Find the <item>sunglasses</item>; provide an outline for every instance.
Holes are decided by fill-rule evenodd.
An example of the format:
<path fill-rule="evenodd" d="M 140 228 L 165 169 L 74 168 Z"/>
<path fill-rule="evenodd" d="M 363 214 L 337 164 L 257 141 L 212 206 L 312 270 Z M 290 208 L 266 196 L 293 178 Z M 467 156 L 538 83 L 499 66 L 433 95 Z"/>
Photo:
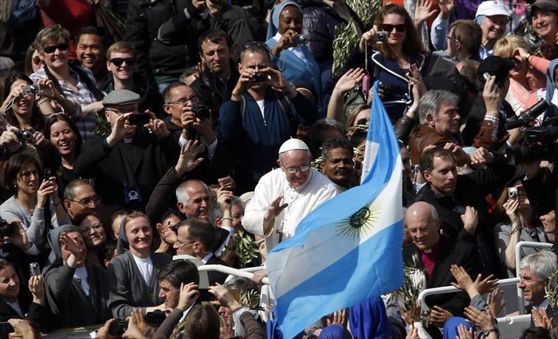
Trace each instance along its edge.
<path fill-rule="evenodd" d="M 69 44 L 67 43 L 59 43 L 61 44 L 46 47 L 42 50 L 46 53 L 49 54 L 54 53 L 57 49 L 61 51 L 65 51 L 68 50 L 69 46 Z"/>
<path fill-rule="evenodd" d="M 135 58 L 113 58 L 109 60 L 111 63 L 118 67 L 122 65 L 125 61 L 127 65 L 130 66 L 134 65 L 136 61 Z"/>
<path fill-rule="evenodd" d="M 382 24 L 382 29 L 387 32 L 392 32 L 395 27 L 395 29 L 396 31 L 401 33 L 406 31 L 406 26 L 403 24 L 394 25 L 388 24 Z"/>

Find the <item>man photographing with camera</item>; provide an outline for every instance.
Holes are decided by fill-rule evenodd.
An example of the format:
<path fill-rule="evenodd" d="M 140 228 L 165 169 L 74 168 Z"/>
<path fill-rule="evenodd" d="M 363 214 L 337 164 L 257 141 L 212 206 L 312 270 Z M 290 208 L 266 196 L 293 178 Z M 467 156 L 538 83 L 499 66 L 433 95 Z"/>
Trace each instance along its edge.
<path fill-rule="evenodd" d="M 299 124 L 310 125 L 318 119 L 318 114 L 313 104 L 302 95 L 298 93 L 294 85 L 286 80 L 280 71 L 271 68 L 270 56 L 266 44 L 253 42 L 244 46 L 238 67 L 240 75 L 238 82 L 232 92 L 231 98 L 221 106 L 219 122 L 219 133 L 231 153 L 235 162 L 239 192 L 251 191 L 261 176 L 271 170 L 275 164 L 276 156 L 281 144 L 295 134 Z"/>
<path fill-rule="evenodd" d="M 178 146 L 173 140 L 169 131 L 162 120 L 156 119 L 152 112 L 144 113 L 138 113 L 139 95 L 128 90 L 117 90 L 109 93 L 104 99 L 105 116 L 111 128 L 109 136 L 97 136 L 83 146 L 83 151 L 76 162 L 76 173 L 83 177 L 96 178 L 96 191 L 102 198 L 108 213 L 120 207 L 137 208 L 142 208 L 158 180 L 168 169 L 178 151 Z"/>

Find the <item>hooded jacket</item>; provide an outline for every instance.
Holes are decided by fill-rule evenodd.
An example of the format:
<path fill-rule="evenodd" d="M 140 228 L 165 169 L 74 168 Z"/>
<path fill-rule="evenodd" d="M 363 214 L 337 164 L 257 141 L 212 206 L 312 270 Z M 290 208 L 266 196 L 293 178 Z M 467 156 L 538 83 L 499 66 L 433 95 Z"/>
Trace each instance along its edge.
<path fill-rule="evenodd" d="M 60 233 L 65 232 L 73 232 L 77 229 L 70 225 L 65 225 L 52 230 L 48 236 L 51 252 L 48 259 L 48 263 L 43 272 L 45 279 L 45 293 L 47 304 L 53 316 L 51 330 L 60 328 L 84 326 L 102 323 L 111 317 L 107 307 L 108 297 L 107 273 L 101 266 L 84 264 L 87 271 L 87 282 L 89 286 L 89 296 L 84 292 L 78 278 L 74 276 L 76 269 L 64 264 L 60 246 Z"/>

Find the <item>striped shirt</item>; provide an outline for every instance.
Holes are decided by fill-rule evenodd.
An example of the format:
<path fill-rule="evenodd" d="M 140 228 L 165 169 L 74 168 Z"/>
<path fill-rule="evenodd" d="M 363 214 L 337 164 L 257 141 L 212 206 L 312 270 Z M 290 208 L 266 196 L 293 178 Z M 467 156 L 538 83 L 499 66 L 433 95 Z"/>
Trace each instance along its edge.
<path fill-rule="evenodd" d="M 83 141 L 84 142 L 91 138 L 94 134 L 94 130 L 97 124 L 97 120 L 94 114 L 91 114 L 81 119 L 82 112 L 81 107 L 98 101 L 86 85 L 85 82 L 81 81 L 79 75 L 70 69 L 70 72 L 77 81 L 77 92 L 68 86 L 68 82 L 64 80 L 58 80 L 63 92 L 64 97 L 74 102 L 77 108 L 73 116 L 74 121 L 77 126 Z M 31 80 L 35 83 L 42 79 L 47 79 L 47 75 L 43 67 L 36 72 L 30 75 Z M 96 84 L 95 78 L 90 70 L 82 67 L 81 69 L 88 75 L 92 83 Z"/>

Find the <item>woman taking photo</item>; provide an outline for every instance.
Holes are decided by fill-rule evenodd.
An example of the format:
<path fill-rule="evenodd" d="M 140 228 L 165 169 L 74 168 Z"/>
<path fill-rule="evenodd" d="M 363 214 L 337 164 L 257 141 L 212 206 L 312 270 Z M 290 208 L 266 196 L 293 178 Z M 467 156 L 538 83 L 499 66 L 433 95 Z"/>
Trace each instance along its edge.
<path fill-rule="evenodd" d="M 302 10 L 297 3 L 291 1 L 287 1 L 276 5 L 273 9 L 271 19 L 272 30 L 276 34 L 265 42 L 270 49 L 271 53 L 271 60 L 275 67 L 282 72 L 284 77 L 298 88 L 304 88 L 311 91 L 314 99 L 313 101 L 320 110 L 322 106 L 321 100 L 320 71 L 319 67 L 309 50 L 304 43 L 301 33 L 302 33 L 303 21 Z"/>
<path fill-rule="evenodd" d="M 45 136 L 56 150 L 59 156 L 59 162 L 57 167 L 57 175 L 59 179 L 60 192 L 62 193 L 69 182 L 78 178 L 74 173 L 75 161 L 80 152 L 82 141 L 77 127 L 73 122 L 70 117 L 64 114 L 54 114 L 47 119 L 44 131 Z"/>
<path fill-rule="evenodd" d="M 159 295 L 159 272 L 172 260 L 169 255 L 162 253 L 154 253 L 151 249 L 153 234 L 151 223 L 148 217 L 140 212 L 133 212 L 123 219 L 120 235 L 119 244 L 126 245 L 130 248 L 112 259 L 108 267 L 111 290 L 108 305 L 114 317 L 124 318 L 130 315 L 134 309 L 141 308 L 143 314 L 159 309 L 164 311 L 165 305 Z M 126 246 L 118 246 L 122 248 Z"/>
<path fill-rule="evenodd" d="M 63 102 L 61 103 L 66 113 L 72 112 L 72 117 L 76 120 L 76 124 L 84 141 L 93 136 L 96 123 L 95 113 L 103 108 L 101 101 L 103 96 L 102 92 L 98 89 L 94 78 L 91 72 L 87 69 L 77 66 L 70 66 L 68 57 L 69 51 L 70 36 L 67 30 L 57 24 L 52 26 L 45 28 L 39 32 L 36 38 L 35 44 L 39 52 L 39 55 L 45 66 L 41 69 L 31 75 L 31 79 L 36 82 L 42 79 L 46 79 L 51 81 L 54 88 L 63 95 Z M 67 110 L 66 107 L 70 107 L 74 110 Z"/>
<path fill-rule="evenodd" d="M 41 167 L 35 158 L 28 154 L 20 153 L 11 157 L 7 164 L 5 173 L 6 183 L 16 192 L 13 196 L 0 205 L 0 216 L 8 222 L 15 221 L 21 222 L 25 228 L 28 239 L 40 250 L 45 242 L 46 236 L 45 229 L 50 229 L 49 225 L 55 228 L 62 224 L 69 224 L 70 221 L 65 211 L 57 194 L 58 188 L 55 175 L 44 179 L 41 174 Z"/>
<path fill-rule="evenodd" d="M 383 84 L 383 102 L 391 119 L 393 123 L 404 114 L 406 108 L 412 101 L 409 78 L 408 76 L 411 72 L 411 65 L 415 65 L 421 70 L 426 57 L 412 19 L 404 8 L 394 4 L 384 5 L 376 18 L 372 29 L 363 34 L 359 46 L 363 53 L 368 46 L 373 47 L 368 71 L 373 80 L 380 80 Z"/>
<path fill-rule="evenodd" d="M 498 223 L 494 229 L 497 249 L 501 264 L 507 268 L 508 277 L 514 277 L 516 268 L 515 257 L 515 250 L 516 246 L 519 241 L 544 242 L 548 242 L 545 233 L 544 228 L 540 226 L 535 216 L 534 210 L 530 201 L 520 180 L 515 180 L 502 192 L 497 204 L 500 213 L 503 217 L 504 221 Z M 536 252 L 536 250 L 531 248 L 524 248 L 521 255 L 525 256 Z"/>

